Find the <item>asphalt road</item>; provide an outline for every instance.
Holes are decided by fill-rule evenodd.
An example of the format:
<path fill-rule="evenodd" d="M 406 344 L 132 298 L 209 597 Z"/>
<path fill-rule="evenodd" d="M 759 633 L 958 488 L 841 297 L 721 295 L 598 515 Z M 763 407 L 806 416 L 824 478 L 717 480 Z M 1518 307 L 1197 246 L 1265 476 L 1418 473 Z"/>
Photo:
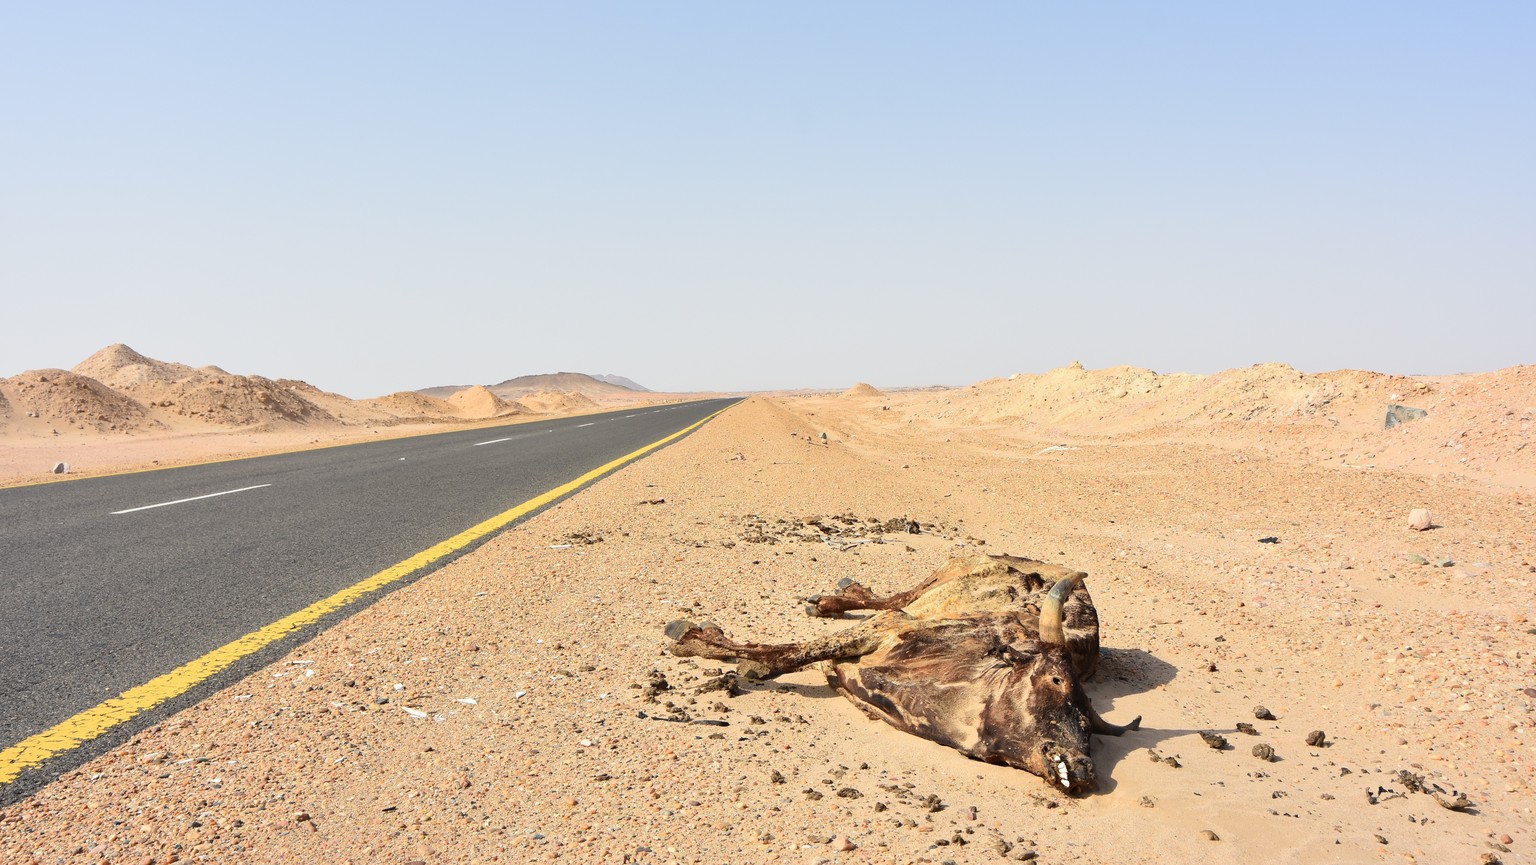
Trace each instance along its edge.
<path fill-rule="evenodd" d="M 400 562 L 498 514 L 730 406 L 733 400 L 710 400 L 490 428 L 444 433 L 188 467 L 0 490 L 0 750 Z M 332 617 L 231 667 L 189 693 L 0 789 L 0 805 L 62 771 L 268 662 L 336 620 Z M 414 579 L 445 563 L 441 561 L 410 577 Z"/>

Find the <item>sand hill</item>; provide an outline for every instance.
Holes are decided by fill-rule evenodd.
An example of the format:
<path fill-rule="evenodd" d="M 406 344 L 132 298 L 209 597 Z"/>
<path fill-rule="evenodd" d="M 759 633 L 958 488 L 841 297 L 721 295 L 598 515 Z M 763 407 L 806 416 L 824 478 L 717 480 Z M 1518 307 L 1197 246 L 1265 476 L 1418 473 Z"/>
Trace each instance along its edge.
<path fill-rule="evenodd" d="M 841 395 L 848 398 L 872 398 L 884 396 L 883 392 L 866 383 L 860 382 L 846 390 Z"/>
<path fill-rule="evenodd" d="M 583 393 L 573 392 L 531 392 L 520 397 L 517 401 L 531 411 L 541 413 L 563 413 L 576 412 L 597 407 L 597 403 Z"/>
<path fill-rule="evenodd" d="M 552 374 L 527 375 L 505 380 L 497 384 L 485 386 L 492 393 L 505 400 L 519 400 L 528 394 L 553 392 L 579 394 L 593 398 L 618 397 L 634 397 L 641 393 L 651 393 L 643 389 L 632 389 L 621 384 L 605 381 L 583 373 L 561 372 Z M 416 392 L 431 396 L 445 399 L 469 387 L 464 385 L 426 387 Z M 605 376 L 610 379 L 618 377 Z"/>
<path fill-rule="evenodd" d="M 488 387 L 492 392 L 505 399 L 519 399 L 529 394 L 545 392 L 562 392 L 593 397 L 631 391 L 628 387 L 603 381 L 582 373 L 560 372 L 561 373 L 519 376 Z"/>
<path fill-rule="evenodd" d="M 1536 479 L 1536 450 L 1525 445 L 1536 432 L 1536 366 L 1516 367 L 1485 374 L 1436 378 L 1414 378 L 1348 370 L 1308 375 L 1283 364 L 1262 364 L 1206 376 L 1158 373 L 1129 366 L 1089 371 L 1077 364 L 1036 375 L 1016 375 L 954 390 L 901 395 L 890 403 L 912 422 L 943 429 L 959 423 L 1007 432 L 1078 442 L 1196 438 L 1215 443 L 1238 440 L 1255 441 L 1260 451 L 1277 451 L 1340 464 L 1480 473 L 1512 471 Z M 1425 409 L 1429 416 L 1391 429 L 1383 428 L 1388 405 L 1396 404 Z"/>
<path fill-rule="evenodd" d="M 540 413 L 562 413 L 587 410 L 598 407 L 630 405 L 639 402 L 668 402 L 677 399 L 676 395 L 653 392 L 622 376 L 611 375 L 593 376 L 581 373 L 561 372 L 515 377 L 490 386 L 440 386 L 421 389 L 415 392 L 435 399 L 452 400 L 456 395 L 479 388 L 499 398 L 515 412 Z M 477 404 L 476 411 L 486 411 L 484 396 L 475 391 L 476 395 L 465 399 Z"/>
<path fill-rule="evenodd" d="M 5 425 L 0 431 L 13 431 L 20 434 L 41 435 L 88 433 L 130 433 L 164 429 L 164 424 L 154 418 L 144 405 L 90 377 L 59 369 L 32 370 L 0 381 L 0 393 L 13 409 L 0 419 Z"/>
<path fill-rule="evenodd" d="M 476 385 L 456 392 L 446 400 L 460 416 L 468 418 L 493 418 L 523 413 L 522 407 L 514 403 L 510 403 L 500 398 L 488 388 Z"/>
<path fill-rule="evenodd" d="M 404 418 L 416 418 L 435 419 L 454 418 L 458 416 L 455 406 L 447 401 L 413 391 L 402 391 L 367 400 L 367 404 L 385 412 Z"/>
<path fill-rule="evenodd" d="M 159 361 L 149 358 L 122 344 L 114 344 L 104 348 L 77 364 L 72 371 L 77 374 L 90 377 L 109 387 L 119 389 L 131 388 L 148 383 L 171 383 L 195 378 L 202 374 L 225 375 L 224 371 L 216 368 L 205 368 L 203 372 L 183 364 Z"/>

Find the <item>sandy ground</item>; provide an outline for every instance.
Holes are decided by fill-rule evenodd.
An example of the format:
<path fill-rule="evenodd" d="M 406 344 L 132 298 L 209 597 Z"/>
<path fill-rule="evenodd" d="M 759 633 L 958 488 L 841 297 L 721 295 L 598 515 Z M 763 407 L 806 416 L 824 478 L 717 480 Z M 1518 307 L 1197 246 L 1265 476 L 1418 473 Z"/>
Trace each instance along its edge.
<path fill-rule="evenodd" d="M 961 412 L 961 394 L 755 399 L 334 627 L 283 660 L 0 812 L 1 862 L 994 862 L 1531 862 L 1536 685 L 1532 487 L 1518 474 L 1365 465 L 1359 449 L 1391 450 L 1357 435 L 1349 442 L 1266 433 L 1085 436 Z M 1103 624 L 1104 659 L 1088 693 L 1112 723 L 1143 716 L 1141 731 L 1095 741 L 1102 792 L 1069 800 L 1032 774 L 976 762 L 868 719 L 811 670 L 730 692 L 711 688 L 724 666 L 668 656 L 661 627 L 674 617 L 710 618 L 736 637 L 797 640 L 849 625 L 804 616 L 801 600 L 851 576 L 878 590 L 904 589 L 957 553 L 1010 552 L 1085 569 Z M 805 519 L 841 515 L 859 544 L 840 549 L 808 537 Z M 922 534 L 879 535 L 868 520 L 917 519 Z M 1419 533 L 1407 527 L 1410 509 L 1430 508 L 1436 528 Z M 1199 732 L 1220 732 L 1231 747 L 1213 751 Z M 701 724 L 659 721 L 680 707 Z"/>

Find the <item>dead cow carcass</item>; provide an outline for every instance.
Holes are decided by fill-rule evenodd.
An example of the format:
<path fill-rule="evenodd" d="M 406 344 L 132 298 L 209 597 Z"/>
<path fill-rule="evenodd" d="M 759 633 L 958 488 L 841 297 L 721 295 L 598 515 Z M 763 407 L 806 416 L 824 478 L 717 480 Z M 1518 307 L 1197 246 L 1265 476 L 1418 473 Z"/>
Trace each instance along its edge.
<path fill-rule="evenodd" d="M 1123 726 L 1110 725 L 1095 711 L 1080 682 L 1094 673 L 1099 659 L 1098 617 L 1081 572 L 1028 559 L 1002 555 L 955 558 L 911 590 L 880 599 L 859 584 L 845 581 L 837 594 L 814 597 L 806 611 L 826 617 L 861 609 L 881 612 L 844 631 L 800 643 L 770 644 L 731 641 L 716 624 L 674 621 L 665 628 L 675 655 L 738 660 L 741 675 L 765 679 L 819 662 L 830 684 L 870 714 L 908 732 L 957 749 L 975 759 L 1018 767 L 1042 777 L 1073 795 L 1095 791 L 1098 781 L 1090 754 L 1090 733 L 1117 735 L 1139 728 L 1140 717 Z"/>

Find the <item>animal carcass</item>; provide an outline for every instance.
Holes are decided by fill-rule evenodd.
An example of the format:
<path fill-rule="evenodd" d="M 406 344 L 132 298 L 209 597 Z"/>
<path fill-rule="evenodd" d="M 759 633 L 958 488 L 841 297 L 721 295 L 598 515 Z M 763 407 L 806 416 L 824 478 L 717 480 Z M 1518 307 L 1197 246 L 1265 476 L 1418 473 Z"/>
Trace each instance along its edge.
<path fill-rule="evenodd" d="M 953 559 L 912 590 L 880 599 L 859 584 L 845 581 L 837 594 L 812 598 L 808 613 L 834 617 L 851 610 L 877 610 L 877 614 L 841 632 L 799 643 L 769 644 L 731 641 L 716 624 L 675 621 L 666 627 L 674 655 L 738 660 L 738 671 L 749 678 L 769 678 L 819 662 L 830 684 L 870 714 L 906 731 L 957 749 L 976 759 L 1023 768 L 1075 795 L 1095 791 L 1098 779 L 1089 753 L 1091 733 L 1119 735 L 1139 727 L 1140 717 L 1123 726 L 1109 724 L 1095 711 L 1080 682 L 1094 673 L 1099 659 L 1098 617 L 1080 571 L 1013 556 L 979 556 Z"/>

